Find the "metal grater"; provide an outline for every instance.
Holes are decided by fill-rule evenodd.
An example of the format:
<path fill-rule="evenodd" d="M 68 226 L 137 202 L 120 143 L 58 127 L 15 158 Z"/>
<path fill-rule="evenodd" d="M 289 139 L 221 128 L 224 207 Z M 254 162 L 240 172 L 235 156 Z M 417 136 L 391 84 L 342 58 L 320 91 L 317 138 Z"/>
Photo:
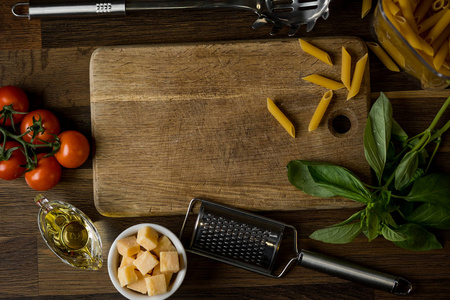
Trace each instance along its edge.
<path fill-rule="evenodd" d="M 264 220 L 264 223 L 255 218 L 251 219 L 252 223 L 249 224 L 248 216 L 243 221 L 237 213 L 231 216 L 225 211 L 213 206 L 201 206 L 195 232 L 191 244 L 191 250 L 211 256 L 218 260 L 225 260 L 234 262 L 235 265 L 263 273 L 272 272 L 276 254 L 277 254 L 284 228 L 281 224 L 270 222 L 270 220 Z"/>
<path fill-rule="evenodd" d="M 298 264 L 305 267 L 395 294 L 404 295 L 411 293 L 412 287 L 410 282 L 400 277 L 383 273 L 348 262 L 340 260 L 306 250 L 299 251 L 297 245 L 297 232 L 294 227 L 268 218 L 212 202 L 194 198 L 190 203 L 180 234 L 180 238 L 184 243 L 187 251 L 193 253 L 242 268 L 268 276 L 278 278 L 282 277 L 293 265 Z M 288 259 L 284 267 L 276 269 L 275 264 L 281 245 L 286 245 L 282 242 L 287 229 L 292 231 L 294 257 Z M 191 238 L 186 241 L 185 234 L 186 229 L 190 226 L 191 214 L 198 207 L 198 214 L 193 225 Z M 276 275 L 273 270 L 280 270 Z"/>

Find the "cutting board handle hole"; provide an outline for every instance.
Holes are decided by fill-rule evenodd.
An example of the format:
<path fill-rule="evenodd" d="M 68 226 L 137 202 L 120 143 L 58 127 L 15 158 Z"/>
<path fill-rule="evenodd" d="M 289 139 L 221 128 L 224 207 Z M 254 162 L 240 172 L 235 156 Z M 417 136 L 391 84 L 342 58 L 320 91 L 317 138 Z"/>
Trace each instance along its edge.
<path fill-rule="evenodd" d="M 340 114 L 335 116 L 332 118 L 331 125 L 333 131 L 338 134 L 344 134 L 348 132 L 351 128 L 351 124 L 352 125 L 350 120 L 347 116 Z"/>

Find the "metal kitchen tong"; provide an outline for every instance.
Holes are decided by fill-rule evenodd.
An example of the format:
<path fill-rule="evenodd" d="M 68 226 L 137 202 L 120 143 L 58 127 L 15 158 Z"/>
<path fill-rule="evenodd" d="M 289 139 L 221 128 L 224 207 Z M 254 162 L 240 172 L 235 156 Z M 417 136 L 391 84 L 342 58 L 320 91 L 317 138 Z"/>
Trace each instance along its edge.
<path fill-rule="evenodd" d="M 124 15 L 128 12 L 150 10 L 199 8 L 203 9 L 224 8 L 232 8 L 254 11 L 259 16 L 252 26 L 255 30 L 256 29 L 266 24 L 272 23 L 273 27 L 271 32 L 272 36 L 285 26 L 289 27 L 288 35 L 292 37 L 303 24 L 307 26 L 307 32 L 312 30 L 318 18 L 327 19 L 329 14 L 329 4 L 330 0 L 173 0 L 107 0 L 103 1 L 99 0 L 86 0 L 82 1 L 70 0 L 29 0 L 29 3 L 17 3 L 12 6 L 12 14 L 18 17 L 38 18 L 51 17 L 63 17 L 111 15 Z M 22 13 L 21 9 L 28 7 L 28 13 Z"/>

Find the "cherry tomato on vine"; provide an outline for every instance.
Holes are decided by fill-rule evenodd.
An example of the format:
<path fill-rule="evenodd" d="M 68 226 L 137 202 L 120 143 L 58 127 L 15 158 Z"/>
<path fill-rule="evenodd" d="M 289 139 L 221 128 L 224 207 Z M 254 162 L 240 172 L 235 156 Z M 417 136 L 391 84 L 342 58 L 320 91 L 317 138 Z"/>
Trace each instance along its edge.
<path fill-rule="evenodd" d="M 27 96 L 24 91 L 17 87 L 13 86 L 4 86 L 0 88 L 0 110 L 3 110 L 5 106 L 12 105 L 12 110 L 19 112 L 27 112 L 29 107 L 29 101 Z M 19 124 L 25 116 L 25 114 L 14 114 L 13 112 L 12 117 L 14 124 Z M 0 125 L 11 126 L 11 121 L 10 117 L 6 116 L 6 121 L 2 114 L 0 117 Z M 4 113 L 8 115 L 8 112 Z"/>
<path fill-rule="evenodd" d="M 62 172 L 61 166 L 58 162 L 54 156 L 44 157 L 47 153 L 39 153 L 37 156 L 37 165 L 35 169 L 25 173 L 25 179 L 27 183 L 32 189 L 40 191 L 45 191 L 50 189 L 57 185 L 60 180 Z"/>
<path fill-rule="evenodd" d="M 84 135 L 77 131 L 70 130 L 62 132 L 59 136 L 60 141 L 61 145 L 59 151 L 55 153 L 55 157 L 62 166 L 68 168 L 76 168 L 82 165 L 87 159 L 89 155 L 90 147 L 88 139 Z"/>
<path fill-rule="evenodd" d="M 38 132 L 32 144 L 43 144 L 39 139 L 46 141 L 50 141 L 54 139 L 54 136 L 51 134 L 58 135 L 60 132 L 60 124 L 58 118 L 51 112 L 47 110 L 43 109 L 38 109 L 27 114 L 22 121 L 21 125 L 20 130 L 22 134 L 26 132 L 33 124 L 33 116 L 36 121 L 41 120 L 41 124 L 44 132 Z M 22 137 L 27 142 L 31 141 L 33 135 L 33 131 L 32 131 Z"/>
<path fill-rule="evenodd" d="M 4 151 L 15 147 L 19 147 L 19 149 L 14 150 L 8 160 L 0 161 L 0 178 L 4 180 L 12 180 L 18 178 L 25 172 L 26 168 L 20 166 L 26 164 L 26 158 L 21 149 L 23 148 L 21 144 L 17 142 L 13 141 L 7 141 L 5 144 Z"/>

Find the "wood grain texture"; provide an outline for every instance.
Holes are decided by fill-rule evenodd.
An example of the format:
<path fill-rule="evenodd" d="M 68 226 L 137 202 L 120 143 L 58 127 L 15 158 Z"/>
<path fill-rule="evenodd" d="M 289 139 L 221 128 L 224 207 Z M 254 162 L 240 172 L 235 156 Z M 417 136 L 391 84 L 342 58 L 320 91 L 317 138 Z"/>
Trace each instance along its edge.
<path fill-rule="evenodd" d="M 7 0 L 0 2 L 0 37 L 8 37 L 0 45 L 0 60 L 0 85 L 15 84 L 23 87 L 32 100 L 33 108 L 42 107 L 55 111 L 67 129 L 78 129 L 89 136 L 91 129 L 89 99 L 89 54 L 98 46 L 110 45 L 224 41 L 240 39 L 267 39 L 270 28 L 266 27 L 256 30 L 249 28 L 256 16 L 233 10 L 212 12 L 202 11 L 149 13 L 145 15 L 131 15 L 119 22 L 105 19 L 77 20 L 62 19 L 35 21 L 10 18 L 10 4 L 16 1 Z M 450 231 L 434 230 L 444 249 L 427 252 L 414 252 L 403 250 L 380 238 L 369 243 L 362 237 L 347 245 L 328 245 L 307 238 L 313 231 L 342 221 L 354 213 L 357 209 L 345 208 L 332 210 L 272 211 L 261 214 L 294 226 L 299 230 L 299 247 L 344 259 L 408 278 L 414 285 L 413 293 L 402 298 L 299 267 L 294 267 L 284 279 L 275 280 L 193 255 L 188 256 L 188 274 L 181 288 L 171 299 L 302 299 L 322 300 L 337 299 L 400 300 L 447 299 L 450 292 Z M 13 182 L 0 181 L 0 207 L 2 212 L 0 231 L 0 299 L 66 300 L 93 299 L 124 299 L 112 286 L 105 267 L 97 272 L 80 272 L 62 263 L 44 246 L 36 224 L 37 209 L 32 200 L 37 192 L 29 188 L 21 177 Z M 415 134 L 426 128 L 444 100 L 450 93 L 449 89 L 436 93 L 422 90 L 408 75 L 388 71 L 375 56 L 369 54 L 372 102 L 381 90 L 388 93 L 394 108 L 394 117 L 408 133 Z M 83 210 L 96 224 L 103 240 L 105 257 L 114 238 L 123 230 L 138 223 L 151 222 L 165 226 L 177 234 L 184 216 L 125 218 L 107 218 L 98 213 L 94 205 L 92 164 L 89 160 L 81 169 L 63 170 L 63 181 L 53 189 L 44 193 L 48 198 L 66 201 Z M 330 7 L 330 17 L 325 21 L 319 19 L 313 31 L 306 33 L 302 27 L 296 37 L 344 36 L 358 36 L 367 41 L 372 39 L 370 29 L 371 16 L 360 19 L 361 0 L 332 0 Z M 433 170 L 450 173 L 450 139 L 447 133 L 433 164 Z M 48 68 L 42 68 L 41 58 L 48 61 Z M 284 30 L 273 39 L 286 38 Z M 41 31 L 42 35 L 42 50 L 30 52 L 41 47 Z"/>
<path fill-rule="evenodd" d="M 16 3 L 21 1 L 11 0 L 2 0 L 0 3 L 0 50 L 29 49 L 41 49 L 41 24 L 40 20 L 29 21 L 25 18 L 18 18 L 14 16 L 11 11 L 11 7 Z"/>
<path fill-rule="evenodd" d="M 0 295 L 7 297 L 19 296 L 26 297 L 30 297 L 35 295 L 39 292 L 38 283 L 39 282 L 36 265 L 37 259 L 37 240 L 35 235 L 16 236 L 11 231 L 9 236 L 1 235 L 0 240 L 0 244 L 3 248 L 0 252 Z M 18 248 L 22 251 L 22 255 L 17 255 Z M 23 254 L 28 254 L 27 258 L 23 259 Z M 20 290 L 16 287 L 21 286 Z"/>
<path fill-rule="evenodd" d="M 307 127 L 319 101 L 327 89 L 301 79 L 311 74 L 318 74 L 339 81 L 341 63 L 340 56 L 341 47 L 345 45 L 353 56 L 359 59 L 368 51 L 361 40 L 350 38 L 324 38 L 310 41 L 315 45 L 329 52 L 334 62 L 332 68 L 301 50 L 298 40 L 271 40 L 171 45 L 156 45 L 148 47 L 118 47 L 100 48 L 93 55 L 91 62 L 91 105 L 93 137 L 95 141 L 94 170 L 94 197 L 98 211 L 107 216 L 126 216 L 180 214 L 185 213 L 188 200 L 195 197 L 215 200 L 251 210 L 282 210 L 320 208 L 355 207 L 355 202 L 342 199 L 318 199 L 298 191 L 287 181 L 286 166 L 293 159 L 316 160 L 338 164 L 351 169 L 366 180 L 371 177 L 369 167 L 363 163 L 362 138 L 370 95 L 368 67 L 359 95 L 346 102 L 347 89 L 334 91 L 334 97 L 318 129 L 312 132 L 307 132 Z M 292 138 L 267 111 L 266 97 L 273 99 L 296 127 L 296 139 Z M 347 133 L 339 133 L 331 126 L 336 115 L 348 117 L 352 126 Z M 112 136 L 121 138 L 120 143 L 110 143 Z M 119 120 L 134 120 L 125 125 Z"/>

